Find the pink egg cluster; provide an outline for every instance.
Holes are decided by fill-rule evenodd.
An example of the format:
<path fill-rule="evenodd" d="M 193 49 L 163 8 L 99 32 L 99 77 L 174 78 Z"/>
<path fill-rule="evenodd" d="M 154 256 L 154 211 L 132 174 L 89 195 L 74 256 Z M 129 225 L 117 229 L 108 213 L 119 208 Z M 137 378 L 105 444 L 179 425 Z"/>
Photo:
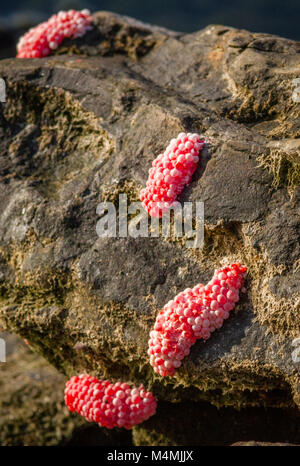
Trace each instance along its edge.
<path fill-rule="evenodd" d="M 137 388 L 133 388 L 127 383 L 118 382 L 113 384 L 107 380 L 102 381 L 89 375 L 83 374 L 81 375 L 72 377 L 66 384 L 65 393 L 65 401 L 70 411 L 76 412 L 82 416 L 88 421 L 97 423 L 101 426 L 110 429 L 116 427 L 123 427 L 126 429 L 130 429 L 134 426 L 146 420 L 156 413 L 156 400 L 151 392 L 146 391 L 142 385 Z"/>
<path fill-rule="evenodd" d="M 185 133 L 181 132 L 176 139 L 172 139 L 169 144 L 164 153 L 160 154 L 152 163 L 152 168 L 149 169 L 149 176 L 145 188 L 140 191 L 140 198 L 143 206 L 152 217 L 161 217 L 165 211 L 172 207 L 178 196 L 182 191 L 185 185 L 189 184 L 196 169 L 200 153 L 203 147 L 204 143 L 198 134 Z"/>
<path fill-rule="evenodd" d="M 88 30 L 92 29 L 92 17 L 89 10 L 84 10 L 80 11 L 70 10 L 66 12 L 62 11 L 51 16 L 49 20 L 29 30 L 25 35 L 21 37 L 17 45 L 17 58 L 41 58 L 47 56 L 60 45 L 64 38 L 72 38 L 72 39 L 83 36 Z"/>
<path fill-rule="evenodd" d="M 181 365 L 183 358 L 189 354 L 191 346 L 200 338 L 207 340 L 214 331 L 223 326 L 223 321 L 229 317 L 229 313 L 239 300 L 239 291 L 243 285 L 244 277 L 246 273 L 246 267 L 239 264 L 233 264 L 228 267 L 216 271 L 211 281 L 206 285 L 198 284 L 193 289 L 189 288 L 180 293 L 172 300 L 166 304 L 157 317 L 154 329 L 150 333 L 148 354 L 150 358 L 150 363 L 156 372 L 162 376 L 173 376 L 175 369 Z"/>

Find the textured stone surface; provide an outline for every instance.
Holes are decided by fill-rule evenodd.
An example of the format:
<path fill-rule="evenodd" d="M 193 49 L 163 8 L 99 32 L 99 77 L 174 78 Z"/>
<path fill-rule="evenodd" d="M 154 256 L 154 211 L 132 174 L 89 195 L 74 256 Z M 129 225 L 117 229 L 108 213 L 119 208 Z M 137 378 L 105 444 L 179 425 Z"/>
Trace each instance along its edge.
<path fill-rule="evenodd" d="M 1 325 L 25 337 L 54 365 L 69 376 L 84 370 L 95 374 L 145 383 L 163 401 L 206 400 L 218 406 L 251 407 L 261 406 L 293 408 L 300 403 L 299 364 L 292 361 L 292 340 L 300 335 L 299 298 L 300 234 L 299 143 L 300 128 L 299 105 L 292 100 L 292 80 L 299 76 L 300 44 L 286 39 L 219 26 L 210 26 L 199 32 L 184 35 L 149 26 L 109 13 L 96 13 L 94 30 L 81 39 L 63 44 L 56 55 L 40 60 L 4 60 L 0 62 L 0 75 L 7 80 L 8 100 L 1 108 L 0 149 L 0 233 Z M 137 200 L 140 187 L 145 185 L 152 159 L 182 130 L 202 133 L 210 142 L 192 182 L 179 199 L 205 202 L 205 243 L 201 250 L 187 249 L 182 241 L 167 241 L 163 238 L 98 238 L 96 207 L 101 200 L 116 200 L 119 192 L 127 193 L 129 200 Z M 238 260 L 248 266 L 247 292 L 237 307 L 237 312 L 205 343 L 198 341 L 174 378 L 163 380 L 153 374 L 146 352 L 149 331 L 161 306 L 182 289 L 209 280 L 216 267 Z"/>

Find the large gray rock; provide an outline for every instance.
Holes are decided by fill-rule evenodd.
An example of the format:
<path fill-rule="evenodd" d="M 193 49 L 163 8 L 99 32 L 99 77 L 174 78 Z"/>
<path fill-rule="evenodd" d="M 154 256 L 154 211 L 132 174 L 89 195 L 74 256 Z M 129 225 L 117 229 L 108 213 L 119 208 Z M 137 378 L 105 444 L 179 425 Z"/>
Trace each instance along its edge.
<path fill-rule="evenodd" d="M 80 40 L 66 41 L 54 56 L 39 60 L 12 59 L 0 61 L 0 76 L 6 79 L 8 98 L 1 111 L 0 168 L 1 180 L 0 189 L 1 217 L 0 226 L 1 324 L 30 340 L 31 344 L 59 369 L 69 375 L 85 371 L 101 376 L 144 382 L 162 401 L 206 400 L 218 406 L 267 406 L 293 408 L 300 403 L 299 363 L 292 361 L 292 340 L 300 335 L 299 299 L 300 295 L 300 219 L 299 104 L 292 101 L 293 79 L 298 77 L 300 44 L 286 39 L 220 26 L 211 26 L 192 34 L 181 34 L 142 24 L 128 18 L 103 12 L 94 14 L 95 28 Z M 96 207 L 101 200 L 116 200 L 118 193 L 127 193 L 129 200 L 137 200 L 140 188 L 145 185 L 151 162 L 165 147 L 170 139 L 183 130 L 197 132 L 209 139 L 206 153 L 191 184 L 182 194 L 181 200 L 205 201 L 205 241 L 202 249 L 187 249 L 182 241 L 167 241 L 163 238 L 98 238 Z M 147 356 L 148 335 L 159 309 L 180 290 L 210 279 L 215 268 L 237 260 L 248 266 L 247 292 L 226 324 L 206 342 L 198 341 L 173 379 L 163 379 L 154 375 Z"/>

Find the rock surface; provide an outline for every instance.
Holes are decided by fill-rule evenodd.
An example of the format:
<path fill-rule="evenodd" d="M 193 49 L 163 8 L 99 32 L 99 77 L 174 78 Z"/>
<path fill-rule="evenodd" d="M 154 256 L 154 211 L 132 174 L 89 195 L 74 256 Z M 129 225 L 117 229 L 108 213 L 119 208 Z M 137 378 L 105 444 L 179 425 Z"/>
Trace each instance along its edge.
<path fill-rule="evenodd" d="M 293 339 L 300 336 L 300 213 L 299 104 L 292 99 L 294 88 L 292 82 L 299 75 L 300 43 L 278 37 L 215 25 L 193 34 L 181 34 L 143 24 L 131 19 L 105 12 L 94 14 L 95 28 L 81 39 L 65 42 L 55 55 L 39 60 L 8 59 L 0 61 L 0 74 L 7 82 L 7 102 L 1 106 L 0 151 L 0 289 L 1 295 L 0 324 L 24 337 L 57 368 L 69 376 L 85 370 L 96 375 L 146 384 L 162 402 L 208 401 L 216 406 L 294 408 L 300 405 L 299 364 L 292 360 Z M 180 201 L 205 201 L 205 237 L 202 249 L 187 249 L 183 241 L 162 238 L 98 238 L 96 206 L 103 200 L 116 201 L 119 193 L 126 193 L 130 202 L 137 200 L 140 188 L 145 185 L 151 162 L 181 130 L 204 134 L 209 144 L 192 183 L 182 194 Z M 154 375 L 147 358 L 147 339 L 158 310 L 179 291 L 209 279 L 218 266 L 238 260 L 248 266 L 247 292 L 238 305 L 237 311 L 206 343 L 198 341 L 174 378 L 164 380 Z"/>
<path fill-rule="evenodd" d="M 245 408 L 238 410 L 231 408 L 217 408 L 208 403 L 202 402 L 184 402 L 179 404 L 163 402 L 159 404 L 156 416 L 144 423 L 134 428 L 133 433 L 134 444 L 140 446 L 149 446 L 153 445 L 166 446 L 211 445 L 227 446 L 235 444 L 244 445 L 250 445 L 288 443 L 295 445 L 299 444 L 300 438 L 299 429 L 300 415 L 299 410 L 271 408 Z"/>

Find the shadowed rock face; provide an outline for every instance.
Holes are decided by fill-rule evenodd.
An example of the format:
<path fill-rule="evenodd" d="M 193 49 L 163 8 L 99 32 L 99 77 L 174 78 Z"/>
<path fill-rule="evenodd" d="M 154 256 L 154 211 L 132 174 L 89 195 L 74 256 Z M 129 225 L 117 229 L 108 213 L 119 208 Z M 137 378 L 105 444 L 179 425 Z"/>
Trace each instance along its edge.
<path fill-rule="evenodd" d="M 81 39 L 65 42 L 55 55 L 41 60 L 12 59 L 0 61 L 0 74 L 7 82 L 7 102 L 1 106 L 0 169 L 0 236 L 1 324 L 24 337 L 55 366 L 69 376 L 85 370 L 96 375 L 142 382 L 164 402 L 207 401 L 218 406 L 295 408 L 300 403 L 299 364 L 292 361 L 292 340 L 300 335 L 299 299 L 300 219 L 299 104 L 292 101 L 292 79 L 299 77 L 300 43 L 264 34 L 255 34 L 222 26 L 210 26 L 196 33 L 185 35 L 146 25 L 125 17 L 101 12 L 94 15 L 95 28 Z M 98 238 L 96 206 L 103 200 L 116 200 L 119 193 L 127 193 L 129 201 L 137 200 L 140 188 L 145 184 L 152 161 L 181 130 L 201 133 L 211 142 L 190 186 L 182 194 L 180 201 L 205 201 L 205 238 L 203 249 L 187 249 L 182 241 L 159 238 Z M 179 291 L 210 279 L 215 268 L 238 260 L 248 266 L 247 291 L 236 308 L 237 312 L 206 343 L 198 341 L 173 379 L 162 379 L 154 375 L 147 356 L 148 335 L 159 309 Z"/>
<path fill-rule="evenodd" d="M 218 409 L 207 403 L 190 401 L 182 403 L 179 410 L 176 403 L 160 402 L 156 416 L 133 429 L 133 440 L 135 445 L 185 446 L 192 445 L 259 445 L 297 445 L 299 441 L 299 426 L 300 414 L 298 410 L 271 408 L 245 408 L 238 411 L 232 408 L 222 408 Z"/>

